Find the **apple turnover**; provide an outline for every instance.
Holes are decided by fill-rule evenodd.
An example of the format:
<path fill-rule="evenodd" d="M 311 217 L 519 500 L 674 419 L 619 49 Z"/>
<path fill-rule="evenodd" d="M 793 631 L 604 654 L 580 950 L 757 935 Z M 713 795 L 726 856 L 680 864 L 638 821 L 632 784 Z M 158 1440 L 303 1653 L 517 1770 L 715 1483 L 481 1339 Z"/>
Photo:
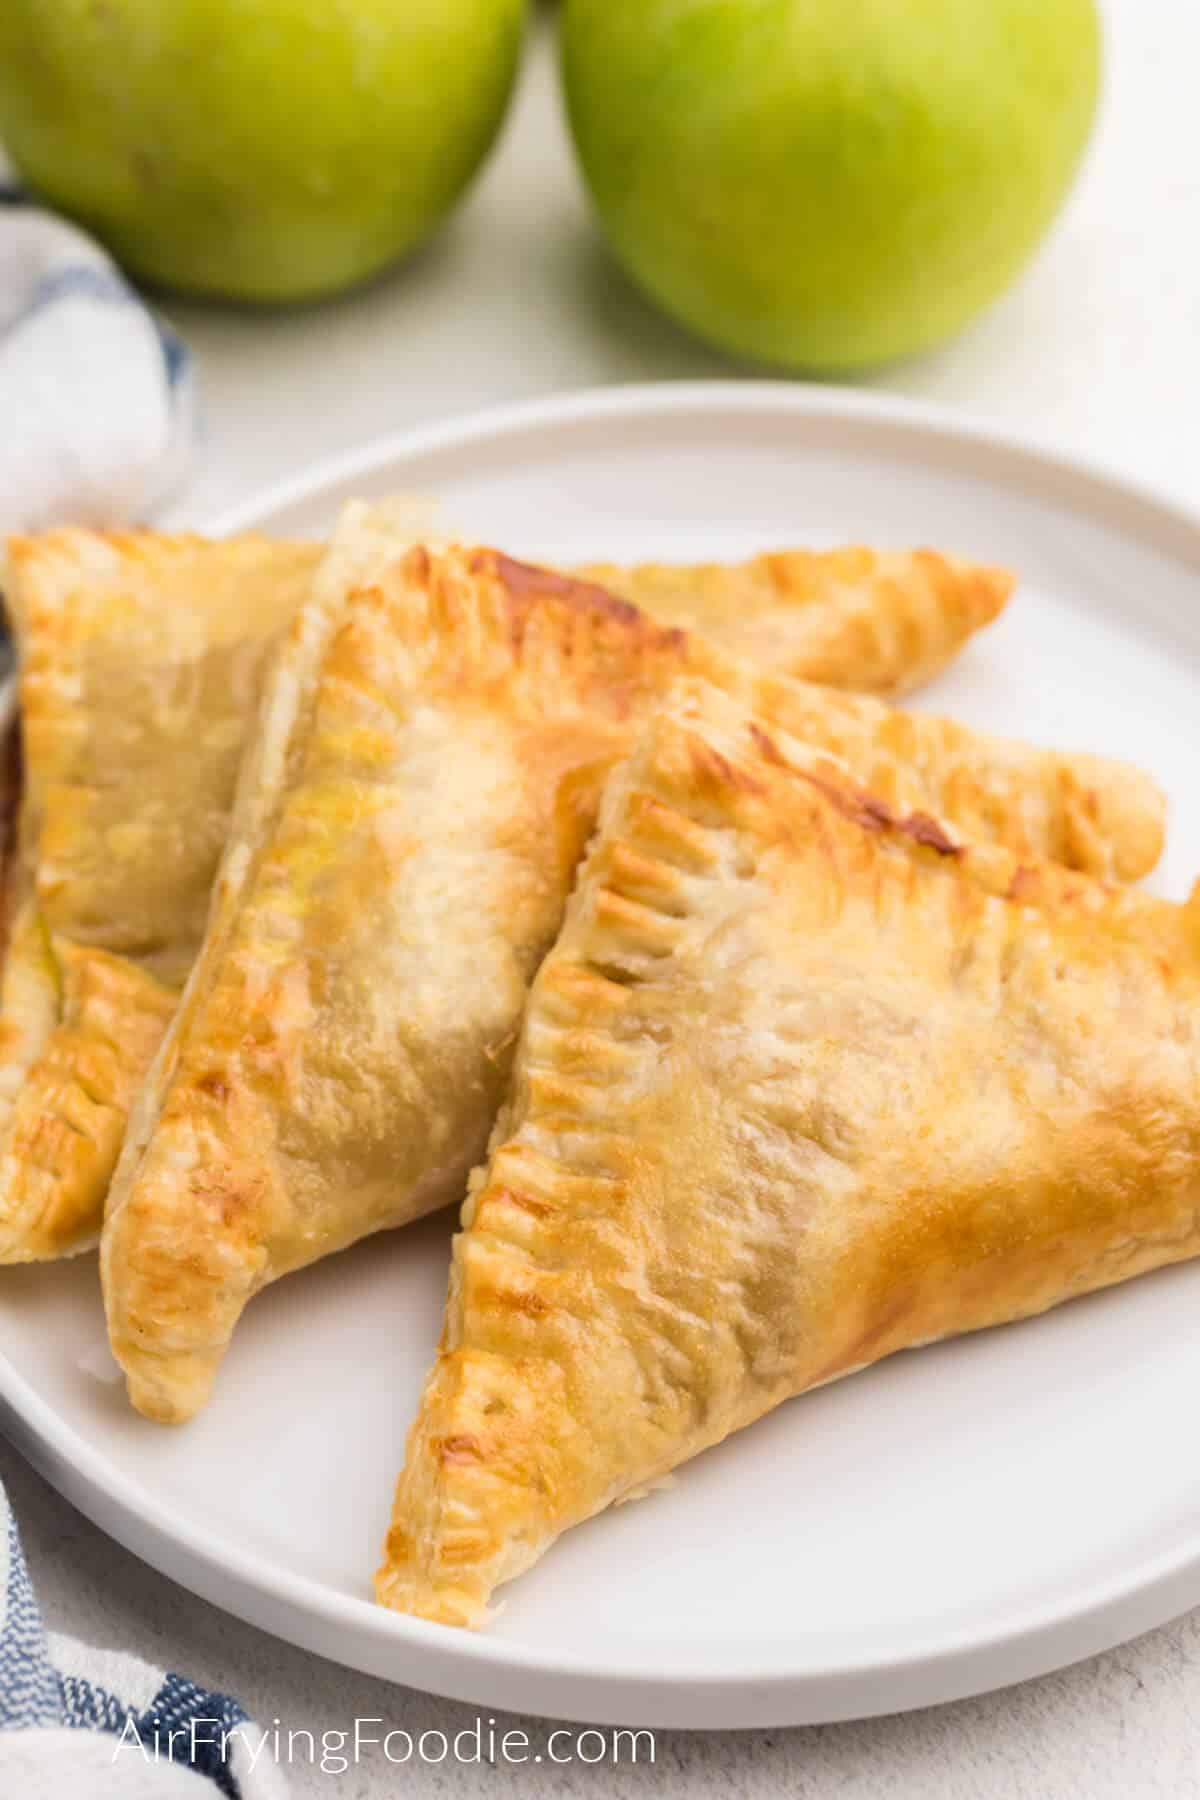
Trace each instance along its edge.
<path fill-rule="evenodd" d="M 965 840 L 949 823 L 890 809 L 843 763 L 696 683 L 649 724 L 635 754 L 614 773 L 562 933 L 534 980 L 509 1094 L 455 1240 L 442 1343 L 411 1431 L 377 1590 L 385 1605 L 432 1620 L 475 1627 L 485 1619 L 494 1590 L 532 1565 L 562 1532 L 657 1479 L 790 1397 L 903 1349 L 1029 1315 L 1200 1251 L 1200 899 L 1180 906 Z"/>
<path fill-rule="evenodd" d="M 1014 590 L 1011 572 L 926 550 L 885 552 L 855 546 L 826 551 L 787 550 L 761 554 L 739 564 L 592 566 L 577 572 L 663 621 L 701 632 L 728 651 L 778 673 L 836 687 L 895 697 L 933 678 L 977 631 L 997 618 Z"/>
<path fill-rule="evenodd" d="M 897 715 L 878 702 L 760 676 L 679 629 L 656 624 L 605 592 L 482 549 L 412 547 L 366 580 L 324 581 L 294 622 L 265 695 L 260 727 L 248 753 L 205 943 L 160 1057 L 135 1106 L 105 1218 L 101 1264 L 111 1342 L 137 1408 L 162 1421 L 185 1419 L 203 1403 L 245 1303 L 268 1282 L 381 1228 L 399 1225 L 461 1195 L 504 1093 L 528 984 L 556 932 L 605 778 L 678 674 L 705 674 L 793 733 L 835 749 L 884 802 L 1067 860 L 1138 863 L 1157 854 L 1162 819 L 1156 791 L 1135 770 L 986 738 L 946 721 Z M 354 570 L 356 536 L 379 529 L 360 508 L 330 554 Z"/>
<path fill-rule="evenodd" d="M 226 836 L 237 771 L 267 653 L 306 592 L 319 551 L 248 538 L 221 545 L 194 538 L 65 529 L 10 541 L 5 589 L 20 654 L 21 770 L 18 836 L 10 870 L 8 943 L 0 992 L 0 1262 L 39 1261 L 93 1245 L 132 1096 L 145 1074 L 205 930 L 211 884 Z"/>

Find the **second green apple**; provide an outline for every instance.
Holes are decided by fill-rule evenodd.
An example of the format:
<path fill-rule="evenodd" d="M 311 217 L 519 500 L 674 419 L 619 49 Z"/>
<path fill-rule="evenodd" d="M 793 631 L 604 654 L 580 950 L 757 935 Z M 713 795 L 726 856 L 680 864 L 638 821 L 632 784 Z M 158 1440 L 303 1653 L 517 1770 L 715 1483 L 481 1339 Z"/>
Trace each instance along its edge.
<path fill-rule="evenodd" d="M 562 23 L 564 76 L 569 115 L 582 166 L 613 249 L 636 281 L 680 322 L 724 349 L 792 370 L 853 371 L 921 351 L 950 337 L 1003 290 L 1035 249 L 1065 198 L 1089 136 L 1099 84 L 1100 34 L 1094 0 L 567 0 Z"/>

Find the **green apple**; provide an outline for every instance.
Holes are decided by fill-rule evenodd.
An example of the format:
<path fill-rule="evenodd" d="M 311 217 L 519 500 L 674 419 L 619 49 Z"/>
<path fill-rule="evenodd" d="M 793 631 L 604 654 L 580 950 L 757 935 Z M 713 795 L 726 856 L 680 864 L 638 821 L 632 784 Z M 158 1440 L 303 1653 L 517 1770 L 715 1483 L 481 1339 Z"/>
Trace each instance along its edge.
<path fill-rule="evenodd" d="M 567 0 L 562 25 L 563 68 L 569 115 L 580 159 L 611 245 L 633 278 L 675 318 L 724 349 L 791 369 L 840 372 L 876 365 L 931 347 L 957 331 L 1009 283 L 1042 238 L 1068 190 L 1090 132 L 1099 84 L 1100 31 L 1094 0 Z"/>
<path fill-rule="evenodd" d="M 514 78 L 524 22 L 525 0 L 0 0 L 0 133 L 19 171 L 39 194 L 95 232 L 130 271 L 152 282 L 195 293 L 264 303 L 319 297 L 368 277 L 425 239 L 444 217 L 482 160 L 499 127 Z"/>

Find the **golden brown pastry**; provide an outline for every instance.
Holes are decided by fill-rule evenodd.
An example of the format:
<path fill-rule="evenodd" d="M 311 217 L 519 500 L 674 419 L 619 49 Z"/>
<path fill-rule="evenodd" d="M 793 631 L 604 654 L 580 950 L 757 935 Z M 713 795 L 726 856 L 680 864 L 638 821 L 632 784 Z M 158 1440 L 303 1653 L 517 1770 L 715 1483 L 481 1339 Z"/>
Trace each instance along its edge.
<path fill-rule="evenodd" d="M 1005 607 L 1015 585 L 1011 572 L 926 550 L 887 553 L 857 546 L 825 551 L 787 550 L 759 555 L 739 564 L 615 566 L 593 565 L 576 572 L 665 621 L 705 634 L 723 648 L 777 673 L 837 687 L 894 697 L 929 680 L 953 658 L 972 634 L 995 619 Z"/>
<path fill-rule="evenodd" d="M 456 1238 L 441 1347 L 412 1429 L 377 1590 L 385 1605 L 449 1624 L 479 1625 L 495 1588 L 531 1566 L 560 1533 L 669 1471 L 789 1397 L 902 1349 L 1023 1316 L 1200 1251 L 1200 899 L 1182 907 L 963 841 L 945 822 L 891 812 L 840 763 L 698 686 L 651 722 L 635 754 L 616 771 L 562 933 L 534 981 L 509 1095 Z"/>
<path fill-rule="evenodd" d="M 36 1260 L 73 1253 L 94 1243 L 130 1100 L 148 1067 L 203 934 L 212 880 L 227 830 L 236 773 L 266 654 L 307 588 L 318 551 L 248 538 L 220 545 L 193 538 L 64 529 L 10 541 L 5 589 L 19 650 L 23 767 L 19 838 L 11 884 L 13 916 L 0 993 L 0 1263 Z"/>
<path fill-rule="evenodd" d="M 11 674 L 0 678 L 0 969 L 2 969 L 11 930 L 14 895 L 17 829 L 21 787 L 20 737 L 17 718 L 15 678 Z"/>
<path fill-rule="evenodd" d="M 179 980 L 194 952 L 228 806 L 229 782 L 250 714 L 241 676 L 223 713 L 212 714 L 213 682 L 220 683 L 219 657 L 230 647 L 237 669 L 245 669 L 237 637 L 246 607 L 246 640 L 256 656 L 298 603 L 319 552 L 314 547 L 278 545 L 230 551 L 195 538 L 161 539 L 150 533 L 59 532 L 14 543 L 9 579 L 18 613 L 32 592 L 31 648 L 55 677 L 69 678 L 74 654 L 92 655 L 84 640 L 111 628 L 114 570 L 142 596 L 132 610 L 126 605 L 112 642 L 128 665 L 123 685 L 97 706 L 86 700 L 75 718 L 63 709 L 48 716 L 50 756 L 56 758 L 70 732 L 104 734 L 118 713 L 134 747 L 129 767 L 132 785 L 139 785 L 138 757 L 153 765 L 166 796 L 150 803 L 159 820 L 144 819 L 146 855 L 130 860 L 122 847 L 142 831 L 137 818 L 124 818 L 127 792 L 116 772 L 107 776 L 116 797 L 106 816 L 93 795 L 80 818 L 68 813 L 58 824 L 69 840 L 63 867 L 73 882 L 72 858 L 89 860 L 77 898 L 92 888 L 91 919 L 84 927 L 93 951 L 122 934 L 128 903 L 169 915 L 161 949 L 132 960 L 156 979 L 138 981 L 131 966 L 114 970 L 94 953 L 82 965 L 71 953 L 73 920 L 64 920 L 61 955 L 50 954 L 32 886 L 36 851 L 14 866 L 6 890 L 13 950 L 0 992 L 0 1120 L 0 1247 L 0 1261 L 58 1255 L 90 1244 L 130 1099 L 177 996 Z M 212 715 L 198 737 L 190 728 L 188 694 L 163 730 L 163 695 L 178 692 L 177 654 L 187 670 L 192 646 L 166 645 L 167 673 L 176 686 L 164 690 L 155 626 L 142 648 L 140 634 L 149 610 L 163 609 L 200 620 L 210 603 L 216 616 L 217 656 L 200 644 L 197 652 L 214 679 L 194 703 Z M 395 538 L 422 525 L 424 509 L 402 502 L 374 509 L 353 551 L 361 562 L 366 538 Z M 844 584 L 830 559 L 820 559 L 827 569 L 829 630 L 845 611 Z M 864 659 L 889 632 L 889 589 L 875 583 L 881 629 L 861 634 Z M 943 582 L 947 630 L 973 581 L 968 569 L 959 583 Z M 220 568 L 215 588 L 199 608 L 186 588 Z M 93 1084 L 100 1108 L 83 1108 L 77 1077 Z M 188 748 L 178 771 L 161 762 L 184 737 Z M 812 621 L 827 610 L 816 600 L 805 609 L 807 638 L 816 644 Z M 162 836 L 165 807 L 178 803 L 171 843 Z M 111 733 L 110 771 L 124 754 L 125 737 Z M 907 640 L 910 656 L 928 654 L 920 631 Z M 19 1104 L 25 1119 L 11 1117 L 27 1074 L 33 1081 Z M 181 863 L 184 813 L 194 822 Z M 142 722 L 138 707 L 158 708 L 158 719 Z M 31 844 L 40 829 L 31 818 L 22 835 Z M 119 1034 L 111 1029 L 118 1010 L 129 1014 Z M 259 631 L 256 611 L 266 605 L 265 631 Z M 61 628 L 68 611 L 79 627 Z M 92 754 L 88 736 L 80 760 Z"/>
<path fill-rule="evenodd" d="M 876 702 L 758 677 L 681 631 L 660 626 L 605 593 L 482 550 L 415 548 L 364 585 L 329 580 L 297 618 L 265 697 L 261 727 L 248 753 L 207 939 L 163 1053 L 135 1108 L 107 1210 L 101 1260 L 111 1341 L 137 1408 L 164 1421 L 186 1418 L 202 1404 L 244 1304 L 266 1283 L 380 1228 L 401 1224 L 461 1194 L 467 1172 L 482 1154 L 506 1081 L 528 983 L 555 934 L 605 777 L 675 675 L 699 671 L 750 697 L 759 710 L 835 747 L 884 798 L 949 812 L 981 831 L 1070 855 L 1156 837 L 1156 798 L 1136 772 L 987 739 L 943 721 L 901 717 Z M 354 543 L 372 515 L 358 513 L 332 552 L 355 565 Z M 1079 792 L 1094 796 L 1082 836 L 1074 817 Z"/>

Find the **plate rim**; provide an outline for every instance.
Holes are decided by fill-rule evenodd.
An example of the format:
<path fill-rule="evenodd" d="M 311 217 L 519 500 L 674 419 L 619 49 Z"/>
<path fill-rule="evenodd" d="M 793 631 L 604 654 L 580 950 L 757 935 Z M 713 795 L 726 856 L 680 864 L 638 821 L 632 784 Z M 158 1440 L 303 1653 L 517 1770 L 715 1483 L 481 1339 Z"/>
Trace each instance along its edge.
<path fill-rule="evenodd" d="M 248 501 L 219 510 L 195 528 L 218 537 L 264 528 L 262 520 L 313 500 L 329 488 L 371 475 L 384 462 L 450 451 L 531 430 L 662 416 L 674 420 L 712 411 L 742 412 L 819 424 L 883 428 L 895 436 L 962 443 L 986 463 L 984 473 L 995 476 L 1003 471 L 1026 492 L 1045 492 L 1027 477 L 1034 473 L 1077 501 L 1106 502 L 1117 511 L 1104 514 L 1107 523 L 1134 530 L 1127 520 L 1141 520 L 1144 529 L 1163 533 L 1171 542 L 1154 547 L 1180 561 L 1194 561 L 1200 574 L 1200 506 L 1043 436 L 1020 432 L 995 419 L 900 395 L 811 383 L 729 378 L 703 381 L 670 381 L 585 388 L 458 413 L 448 418 L 377 436 L 359 446 L 322 457 L 304 470 L 263 487 Z"/>
<path fill-rule="evenodd" d="M 464 1701 L 587 1722 L 667 1729 L 781 1726 L 871 1716 L 951 1700 L 1050 1672 L 1169 1620 L 1200 1600 L 1200 1523 L 1174 1543 L 1043 1605 L 1027 1604 L 982 1633 L 970 1627 L 926 1632 L 898 1654 L 867 1649 L 826 1665 L 774 1649 L 763 1660 L 670 1673 L 648 1661 L 612 1664 L 475 1635 L 396 1615 L 242 1548 L 231 1538 L 192 1523 L 115 1465 L 52 1409 L 0 1352 L 0 1428 L 52 1484 L 104 1531 L 159 1571 L 258 1627 L 359 1670 Z M 271 527 L 269 520 L 401 461 L 485 446 L 520 433 L 736 413 L 910 439 L 970 453 L 981 475 L 1074 504 L 1200 574 L 1200 510 L 1090 460 L 976 417 L 890 395 L 796 383 L 728 381 L 607 386 L 492 407 L 396 433 L 327 457 L 221 514 L 203 528 L 217 535 Z"/>

